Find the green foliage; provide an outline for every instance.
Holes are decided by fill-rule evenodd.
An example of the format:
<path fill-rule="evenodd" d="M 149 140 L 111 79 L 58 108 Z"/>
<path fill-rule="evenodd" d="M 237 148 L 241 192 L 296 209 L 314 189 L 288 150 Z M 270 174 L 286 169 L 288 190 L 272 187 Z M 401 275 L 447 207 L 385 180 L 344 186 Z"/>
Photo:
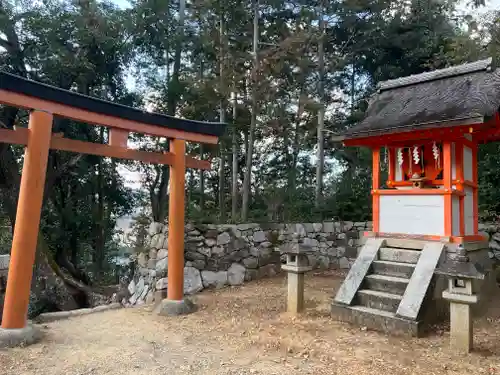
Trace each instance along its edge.
<path fill-rule="evenodd" d="M 326 155 L 323 203 L 318 209 L 314 208 L 316 123 L 318 111 L 317 92 L 318 76 L 317 65 L 318 15 L 321 7 L 327 23 L 325 53 L 327 75 L 324 83 L 327 93 L 327 129 L 339 132 L 360 120 L 367 105 L 367 99 L 379 81 L 417 73 L 480 58 L 495 50 L 498 41 L 490 37 L 497 35 L 497 18 L 490 16 L 481 20 L 455 12 L 456 2 L 432 2 L 379 0 L 375 1 L 356 0 L 316 2 L 275 0 L 260 2 L 259 45 L 259 70 L 256 83 L 258 94 L 258 122 L 256 130 L 256 151 L 252 159 L 251 201 L 248 221 L 314 221 L 336 217 L 354 220 L 368 219 L 371 215 L 371 160 L 369 151 L 342 147 L 326 138 Z M 231 124 L 230 130 L 219 146 L 226 159 L 222 180 L 231 181 L 231 135 L 235 131 L 237 143 L 237 196 L 232 196 L 227 185 L 223 208 L 218 206 L 219 178 L 217 174 L 219 159 L 214 149 L 204 149 L 204 155 L 216 156 L 213 171 L 204 173 L 203 193 L 200 173 L 188 173 L 188 219 L 205 222 L 221 222 L 221 209 L 228 211 L 234 198 L 240 208 L 247 136 L 251 110 L 250 91 L 248 76 L 252 61 L 252 8 L 229 0 L 218 2 L 206 0 L 195 2 L 187 11 L 188 31 L 182 40 L 182 49 L 186 56 L 181 68 L 180 113 L 188 117 L 203 120 L 217 120 L 220 99 L 225 99 L 226 116 Z M 220 87 L 221 42 L 219 28 L 221 18 L 225 21 L 228 43 L 224 58 L 226 87 Z M 155 100 L 159 105 L 177 91 L 167 87 Z M 178 40 L 171 37 L 168 48 L 158 43 L 156 47 L 171 55 Z M 234 90 L 238 95 L 236 118 L 232 116 L 230 94 Z M 169 15 L 161 20 L 176 19 L 176 4 L 169 8 Z M 154 70 L 161 71 L 165 63 L 162 59 Z M 174 37 L 176 30 L 172 23 L 168 34 Z M 160 83 L 166 76 L 152 73 Z M 388 173 L 382 165 L 382 174 Z"/>
<path fill-rule="evenodd" d="M 500 213 L 500 191 L 499 187 L 500 179 L 500 144 L 496 143 L 491 143 L 489 144 L 481 145 L 479 149 L 478 160 L 478 180 L 480 188 L 478 189 L 479 199 L 479 209 L 482 217 L 486 220 L 494 220 L 496 221 Z"/>
<path fill-rule="evenodd" d="M 237 212 L 230 222 L 237 222 L 240 209 L 252 106 L 251 93 L 255 88 L 257 120 L 252 168 L 249 221 L 319 221 L 327 219 L 363 220 L 371 217 L 371 159 L 369 150 L 342 147 L 325 133 L 325 158 L 322 203 L 315 209 L 317 123 L 320 107 L 318 50 L 320 17 L 326 24 L 324 37 L 326 130 L 340 133 L 361 119 L 369 97 L 379 81 L 473 60 L 489 55 L 500 58 L 500 12 L 492 12 L 479 19 L 475 16 L 462 16 L 456 9 L 456 1 L 434 2 L 383 0 L 307 1 L 303 0 L 260 0 L 258 65 L 252 78 L 253 9 L 250 2 L 231 0 L 199 0 L 187 2 L 185 12 L 180 12 L 181 1 L 134 0 L 126 10 L 108 1 L 45 0 L 41 2 L 11 0 L 0 3 L 0 68 L 17 74 L 78 92 L 125 104 L 204 121 L 217 121 L 223 114 L 230 127 L 217 146 L 188 144 L 188 153 L 213 160 L 211 171 L 189 171 L 186 175 L 186 219 L 208 223 L 226 221 L 233 201 Z M 87 273 L 95 280 L 108 280 L 114 271 L 113 257 L 135 248 L 141 249 L 150 220 L 163 221 L 168 215 L 169 168 L 51 151 L 47 180 L 48 189 L 42 220 L 42 231 L 58 265 L 83 281 Z M 0 187 L 1 191 L 0 252 L 8 251 L 12 223 L 15 213 L 22 148 L 1 146 Z M 500 209 L 497 184 L 500 167 L 500 150 L 493 144 L 483 146 L 479 155 L 480 209 L 489 217 L 496 217 Z M 107 132 L 100 128 L 57 118 L 53 131 L 63 133 L 65 137 L 100 143 L 107 142 Z M 26 112 L 0 108 L 0 120 L 4 127 L 26 126 Z M 168 140 L 132 135 L 136 147 L 152 151 L 168 151 Z M 131 237 L 124 240 L 116 227 L 116 219 L 140 211 Z M 141 192 L 133 191 L 125 182 L 123 169 L 140 176 Z M 234 177 L 236 194 L 231 192 Z"/>
<path fill-rule="evenodd" d="M 84 2 L 54 1 L 39 3 L 2 2 L 0 9 L 2 31 L 6 39 L 0 41 L 7 48 L 0 52 L 0 63 L 3 69 L 54 85 L 125 104 L 134 105 L 137 97 L 129 93 L 125 86 L 125 72 L 131 57 L 132 47 L 128 41 L 128 32 L 125 21 L 127 14 L 109 2 L 88 1 Z M 133 192 L 124 186 L 123 178 L 117 172 L 117 162 L 89 155 L 77 156 L 58 151 L 50 153 L 47 177 L 48 185 L 42 219 L 42 231 L 58 265 L 80 280 L 88 281 L 84 271 L 91 271 L 95 280 L 101 279 L 108 264 L 108 254 L 115 250 L 117 245 L 113 239 L 116 219 L 132 210 L 135 201 Z M 104 144 L 107 136 L 104 129 L 75 123 L 69 120 L 57 118 L 53 123 L 54 132 L 62 132 L 65 137 Z M 12 196 L 17 198 L 16 193 L 7 194 L 8 186 L 3 185 L 4 197 Z M 18 174 L 20 167 L 12 165 L 9 173 Z M 26 119 L 20 111 L 18 124 L 24 124 Z M 15 202 L 3 201 L 6 206 L 15 206 Z"/>

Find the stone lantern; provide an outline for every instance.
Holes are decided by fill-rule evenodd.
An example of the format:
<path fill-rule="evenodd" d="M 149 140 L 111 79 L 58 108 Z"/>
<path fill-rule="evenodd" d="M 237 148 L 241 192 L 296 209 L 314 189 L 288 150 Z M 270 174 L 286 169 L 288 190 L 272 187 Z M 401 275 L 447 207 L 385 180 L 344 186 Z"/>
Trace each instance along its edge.
<path fill-rule="evenodd" d="M 288 286 L 287 307 L 287 311 L 296 314 L 300 312 L 304 309 L 304 274 L 312 269 L 309 263 L 307 255 L 313 252 L 312 251 L 311 247 L 298 242 L 298 235 L 294 234 L 293 242 L 283 246 L 281 252 L 286 255 L 286 264 L 282 265 L 281 269 L 287 272 Z"/>
<path fill-rule="evenodd" d="M 473 346 L 473 324 L 471 310 L 471 305 L 476 304 L 480 297 L 474 293 L 473 284 L 473 280 L 485 280 L 486 272 L 481 264 L 470 261 L 463 246 L 459 245 L 455 254 L 451 254 L 434 273 L 448 277 L 448 288 L 442 292 L 442 298 L 450 302 L 450 347 L 454 350 L 464 353 L 469 353 Z"/>

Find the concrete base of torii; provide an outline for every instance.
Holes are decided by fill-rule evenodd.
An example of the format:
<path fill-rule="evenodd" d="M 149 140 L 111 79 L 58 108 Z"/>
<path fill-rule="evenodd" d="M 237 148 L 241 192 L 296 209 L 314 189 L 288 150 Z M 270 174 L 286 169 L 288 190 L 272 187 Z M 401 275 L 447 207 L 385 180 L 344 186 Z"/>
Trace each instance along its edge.
<path fill-rule="evenodd" d="M 187 299 L 179 300 L 175 300 L 163 299 L 154 307 L 153 313 L 160 316 L 171 316 L 186 315 L 196 311 L 197 307 L 191 300 Z"/>
<path fill-rule="evenodd" d="M 13 347 L 30 345 L 39 341 L 42 337 L 42 332 L 37 328 L 31 324 L 28 323 L 24 328 L 16 329 L 8 329 L 0 328 L 0 348 L 11 348 Z"/>

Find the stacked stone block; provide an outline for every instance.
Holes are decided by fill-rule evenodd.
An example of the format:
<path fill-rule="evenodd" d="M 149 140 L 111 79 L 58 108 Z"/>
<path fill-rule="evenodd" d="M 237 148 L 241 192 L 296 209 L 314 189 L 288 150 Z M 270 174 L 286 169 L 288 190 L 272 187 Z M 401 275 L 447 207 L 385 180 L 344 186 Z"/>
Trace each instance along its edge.
<path fill-rule="evenodd" d="M 207 225 L 187 224 L 185 228 L 185 266 L 184 291 L 187 295 L 196 293 L 205 288 L 220 288 L 228 285 L 232 286 L 240 285 L 247 281 L 275 276 L 280 271 L 283 258 L 279 250 L 282 244 L 292 241 L 294 232 L 298 234 L 300 242 L 311 247 L 313 252 L 309 257 L 310 264 L 313 268 L 322 269 L 338 268 L 347 269 L 356 257 L 360 243 L 359 239 L 364 231 L 371 230 L 371 222 L 338 222 L 286 224 L 262 224 L 250 223 L 234 225 Z M 135 255 L 136 261 L 135 274 L 128 288 L 131 296 L 126 303 L 134 305 L 152 302 L 156 299 L 165 297 L 168 284 L 167 276 L 168 268 L 168 226 L 160 223 L 152 223 L 149 229 L 147 248 Z"/>

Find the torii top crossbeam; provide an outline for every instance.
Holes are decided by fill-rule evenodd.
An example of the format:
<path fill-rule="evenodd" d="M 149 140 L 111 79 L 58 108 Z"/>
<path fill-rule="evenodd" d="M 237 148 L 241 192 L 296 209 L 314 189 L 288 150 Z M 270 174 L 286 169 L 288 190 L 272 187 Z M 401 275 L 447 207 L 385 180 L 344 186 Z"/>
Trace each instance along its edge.
<path fill-rule="evenodd" d="M 471 63 L 388 81 L 381 83 L 370 102 L 364 120 L 344 133 L 343 140 L 345 146 L 366 146 L 372 148 L 373 162 L 373 232 L 369 235 L 380 236 L 399 236 L 457 242 L 466 242 L 483 240 L 478 232 L 477 165 L 477 147 L 480 142 L 500 140 L 500 69 L 495 69 L 491 58 Z M 383 146 L 386 150 L 388 179 L 382 185 L 380 179 L 380 150 Z"/>
<path fill-rule="evenodd" d="M 30 80 L 0 71 L 0 103 L 32 110 L 43 110 L 54 115 L 92 124 L 106 126 L 110 128 L 110 146 L 118 146 L 125 147 L 129 132 L 132 132 L 202 143 L 216 144 L 225 129 L 225 124 L 213 123 L 182 119 L 157 113 L 153 113 L 80 94 Z M 147 162 L 169 164 L 170 154 L 147 153 L 129 149 L 125 150 L 114 150 L 106 146 L 64 139 L 55 136 L 50 147 L 56 149 L 143 161 Z M 26 144 L 27 139 L 23 128 L 17 128 L 16 133 L 0 128 L 3 142 Z M 187 166 L 203 169 L 210 169 L 210 164 L 206 162 L 201 162 L 191 158 L 187 158 Z"/>
<path fill-rule="evenodd" d="M 186 141 L 215 144 L 224 132 L 226 125 L 222 123 L 211 123 L 189 120 L 148 112 L 54 87 L 0 71 L 0 104 L 31 110 L 28 128 L 0 129 L 0 142 L 26 145 L 25 155 L 14 231 L 2 322 L 2 329 L 17 329 L 25 327 L 32 273 L 36 250 L 49 149 L 60 150 L 170 165 L 169 230 L 168 299 L 181 302 L 183 295 L 184 241 L 184 204 L 186 167 L 209 169 L 211 163 L 186 156 Z M 53 116 L 62 117 L 109 128 L 109 144 L 99 144 L 64 138 L 59 134 L 52 134 Z M 170 152 L 165 153 L 140 151 L 128 148 L 126 143 L 130 132 L 170 138 L 171 142 Z"/>

